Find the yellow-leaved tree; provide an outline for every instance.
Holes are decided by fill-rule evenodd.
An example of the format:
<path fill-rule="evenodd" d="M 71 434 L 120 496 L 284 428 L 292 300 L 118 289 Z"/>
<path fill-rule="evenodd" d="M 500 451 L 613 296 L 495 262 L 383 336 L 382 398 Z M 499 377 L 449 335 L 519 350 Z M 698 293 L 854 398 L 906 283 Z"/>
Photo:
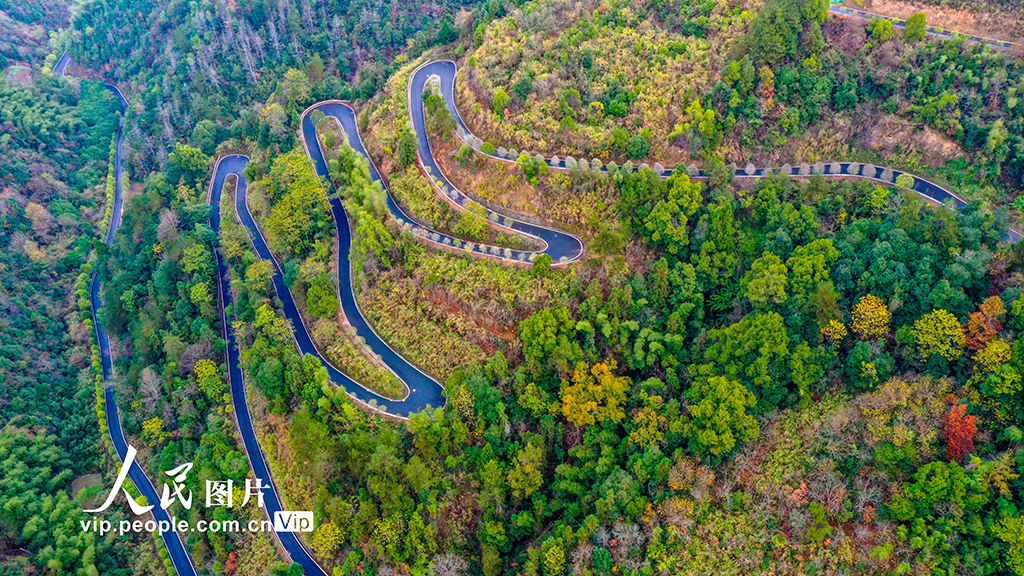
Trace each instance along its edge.
<path fill-rule="evenodd" d="M 208 359 L 202 359 L 197 362 L 194 369 L 197 383 L 199 387 L 212 401 L 217 402 L 223 401 L 226 390 L 226 385 L 218 367 L 216 363 Z"/>
<path fill-rule="evenodd" d="M 158 417 L 154 417 L 142 423 L 143 431 L 142 436 L 145 443 L 150 446 L 157 446 L 167 439 L 168 435 L 165 430 L 165 424 L 162 418 Z"/>
<path fill-rule="evenodd" d="M 826 325 L 820 329 L 821 335 L 833 346 L 838 347 L 847 334 L 847 328 L 840 322 L 834 319 L 829 321 Z"/>
<path fill-rule="evenodd" d="M 316 528 L 311 540 L 311 545 L 317 555 L 323 558 L 329 558 L 335 553 L 344 542 L 344 536 L 340 528 L 333 522 L 327 522 Z"/>
<path fill-rule="evenodd" d="M 889 333 L 889 325 L 891 314 L 884 302 L 876 296 L 869 294 L 862 297 L 854 307 L 852 313 L 851 329 L 863 339 L 876 339 L 886 337 Z"/>
<path fill-rule="evenodd" d="M 963 354 L 966 339 L 961 324 L 953 314 L 943 309 L 938 309 L 924 316 L 914 323 L 913 330 L 918 352 L 922 360 L 926 360 L 935 354 L 941 355 L 948 360 L 954 360 Z"/>
<path fill-rule="evenodd" d="M 623 408 L 627 391 L 631 383 L 628 377 L 614 375 L 613 371 L 618 367 L 614 360 L 606 360 L 588 369 L 586 363 L 578 362 L 570 380 L 563 380 L 561 387 L 562 414 L 572 423 L 578 426 L 587 426 L 605 421 L 620 422 L 626 415 Z"/>

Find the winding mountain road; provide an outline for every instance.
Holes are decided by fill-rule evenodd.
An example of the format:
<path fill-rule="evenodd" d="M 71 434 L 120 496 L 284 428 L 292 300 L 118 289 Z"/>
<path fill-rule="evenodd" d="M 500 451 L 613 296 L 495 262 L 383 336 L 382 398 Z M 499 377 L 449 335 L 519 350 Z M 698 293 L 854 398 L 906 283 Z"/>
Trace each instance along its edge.
<path fill-rule="evenodd" d="M 975 35 L 966 35 L 955 31 L 951 31 L 932 26 L 926 26 L 925 31 L 927 35 L 945 39 L 953 39 L 957 37 L 964 37 L 967 42 L 982 44 L 1001 50 L 1009 50 L 1015 47 L 1014 43 L 1007 41 L 988 38 Z M 892 20 L 895 28 L 900 29 L 906 29 L 906 19 L 895 19 L 882 15 L 835 4 L 829 6 L 829 13 L 842 17 L 854 17 L 869 21 L 876 19 Z"/>
<path fill-rule="evenodd" d="M 70 59 L 66 51 L 64 51 L 58 60 L 54 67 L 53 72 L 59 77 L 64 78 L 66 69 Z"/>
<path fill-rule="evenodd" d="M 905 175 L 913 178 L 913 185 L 910 189 L 926 199 L 941 204 L 952 203 L 956 209 L 966 206 L 967 202 L 941 186 L 912 174 L 881 166 L 849 162 L 821 162 L 813 165 L 755 168 L 751 165 L 734 170 L 734 178 L 764 178 L 774 173 L 797 177 L 808 177 L 817 173 L 828 178 L 862 178 L 893 187 L 900 176 Z M 416 69 L 410 81 L 410 104 L 418 139 L 421 139 L 421 153 L 426 136 L 423 130 L 422 105 L 413 105 L 413 87 L 421 92 L 431 77 L 437 78 L 448 108 L 456 121 L 460 138 L 478 153 L 492 159 L 514 164 L 516 158 L 482 151 L 483 140 L 473 134 L 462 118 L 455 103 L 454 93 L 458 69 L 454 61 L 442 60 L 427 63 Z M 704 169 L 676 167 L 659 171 L 663 179 L 670 178 L 676 170 L 686 170 L 691 178 L 704 180 L 710 176 Z M 570 158 L 544 157 L 544 161 L 550 168 L 560 170 L 574 170 Z M 1014 243 L 1022 238 L 1021 232 L 1011 229 L 1007 233 L 1006 239 Z M 428 144 L 426 151 L 427 155 L 423 160 L 424 164 L 436 167 L 436 163 L 430 153 Z M 596 171 L 603 173 L 610 172 L 605 164 Z M 642 164 L 632 170 L 637 171 L 648 165 Z"/>
<path fill-rule="evenodd" d="M 97 273 L 93 273 L 90 283 L 90 296 L 94 329 L 101 355 L 101 368 L 103 377 L 106 418 L 110 439 L 123 464 L 129 447 L 121 425 L 112 382 L 113 369 L 108 336 L 100 320 L 98 312 L 102 308 L 101 283 Z M 123 169 L 124 113 L 128 107 L 126 99 L 115 85 L 105 84 L 119 99 L 121 111 L 115 150 L 115 179 L 114 202 L 111 211 L 111 218 L 104 241 L 108 245 L 113 244 L 114 235 L 121 223 L 123 204 L 123 193 L 121 183 Z M 172 530 L 159 533 L 168 551 L 168 556 L 179 576 L 197 576 L 197 570 L 178 533 Z M 129 477 L 149 504 L 158 503 L 160 499 L 155 486 L 135 460 L 129 469 Z M 159 506 L 154 506 L 150 513 L 157 522 L 166 522 L 165 526 L 171 526 L 171 518 L 167 511 Z M 62 77 L 68 61 L 66 52 L 58 62 L 58 74 Z"/>
<path fill-rule="evenodd" d="M 360 138 L 353 109 L 342 101 L 327 101 L 313 105 L 301 115 L 302 141 L 315 169 L 327 185 L 340 248 L 338 272 L 342 312 L 373 353 L 408 387 L 408 395 L 398 400 L 379 396 L 335 368 L 318 351 L 283 279 L 283 272 L 247 207 L 247 186 L 243 172 L 249 160 L 245 156 L 231 155 L 220 158 L 215 166 L 208 197 L 213 209 L 209 223 L 215 232 L 220 232 L 220 197 L 229 176 L 235 176 L 235 210 L 259 258 L 273 262 L 273 281 L 301 353 L 315 355 L 327 368 L 331 381 L 360 403 L 373 404 L 383 413 L 403 418 L 431 406 L 444 407 L 445 400 L 442 386 L 393 350 L 376 334 L 360 310 L 354 293 L 350 260 L 352 232 L 344 207 L 330 178 L 326 162 L 316 136 L 315 111 L 338 120 L 352 148 L 368 160 L 373 181 L 379 183 L 387 193 L 387 207 L 397 222 L 422 240 L 441 247 L 510 262 L 532 262 L 540 252 L 551 256 L 554 265 L 566 265 L 581 259 L 585 245 L 574 235 L 530 223 L 509 215 L 488 211 L 488 218 L 495 226 L 541 241 L 544 249 L 534 252 L 471 243 L 420 225 L 396 203 Z M 437 79 L 447 106 L 459 128 L 459 135 L 479 153 L 510 163 L 516 159 L 481 152 L 481 140 L 473 135 L 459 113 L 455 96 L 456 65 L 449 61 L 434 61 L 417 68 L 410 79 L 408 96 L 420 167 L 429 175 L 432 185 L 454 205 L 466 209 L 471 199 L 452 184 L 435 160 L 426 132 L 423 104 L 419 97 L 432 79 Z M 253 475 L 273 488 L 264 494 L 268 517 L 281 510 L 281 501 L 265 458 L 259 445 L 246 401 L 245 383 L 236 339 L 224 310 L 232 304 L 227 266 L 215 250 L 219 277 L 220 308 L 227 344 L 225 354 L 236 418 Z M 123 460 L 127 449 L 111 382 L 112 368 L 108 337 L 97 316 L 102 304 L 99 279 L 94 274 L 90 287 L 94 323 L 101 352 L 108 425 L 112 442 Z M 903 172 L 857 163 L 828 163 L 809 168 L 823 176 L 865 178 L 891 185 Z M 302 565 L 307 574 L 326 575 L 293 532 L 275 534 L 292 559 Z M 111 222 L 104 242 L 110 245 L 120 224 L 123 202 L 121 189 L 123 129 L 123 121 L 118 133 L 115 170 L 117 177 Z M 177 532 L 161 533 L 177 573 L 182 576 L 198 574 Z M 958 207 L 967 204 L 948 190 L 914 175 L 913 191 L 940 203 L 950 200 Z M 807 167 L 748 168 L 735 170 L 736 178 L 761 178 L 778 171 L 793 176 L 808 176 Z M 150 503 L 160 500 L 153 485 L 136 462 L 130 470 L 131 478 Z M 553 169 L 570 170 L 569 161 L 557 157 L 544 160 Z M 835 14 L 871 17 L 861 12 L 833 5 L 829 10 Z M 1004 50 L 1013 44 L 975 37 L 967 41 L 985 42 Z M 69 62 L 65 52 L 53 70 L 62 77 Z M 118 88 L 108 85 L 120 99 L 123 112 L 128 105 Z M 158 506 L 152 511 L 157 520 L 166 519 L 167 513 Z M 703 170 L 687 169 L 693 178 L 707 178 Z M 1022 235 L 1011 230 L 1010 239 L 1017 242 Z M 930 28 L 928 33 L 939 36 L 950 35 Z M 663 178 L 671 177 L 672 169 L 660 171 Z"/>
<path fill-rule="evenodd" d="M 359 134 L 355 111 L 344 101 L 325 101 L 311 106 L 302 115 L 303 139 L 318 174 L 329 179 L 329 173 L 316 137 L 313 117 L 319 112 L 339 122 L 351 147 L 368 161 L 371 180 L 386 191 L 388 210 L 399 224 L 424 241 L 442 247 L 461 249 L 471 254 L 512 262 L 531 262 L 541 253 L 551 257 L 553 265 L 566 265 L 579 260 L 584 252 L 583 242 L 577 237 L 564 232 L 529 223 L 516 218 L 494 212 L 484 207 L 487 219 L 495 226 L 505 231 L 535 239 L 543 244 L 543 249 L 536 251 L 518 250 L 470 242 L 420 225 L 399 206 L 373 161 L 369 156 Z M 468 209 L 471 200 L 455 188 L 443 174 L 432 155 L 424 126 L 422 102 L 416 108 L 412 99 L 413 83 L 421 79 L 414 75 L 410 83 L 410 103 L 421 166 L 426 167 L 433 186 L 447 196 L 449 201 L 463 209 Z"/>
<path fill-rule="evenodd" d="M 439 384 L 388 346 L 372 328 L 358 307 L 352 282 L 350 256 L 352 235 L 346 212 L 332 186 L 330 197 L 331 210 L 334 217 L 339 247 L 338 278 L 341 296 L 340 305 L 349 323 L 356 331 L 357 335 L 365 339 L 366 345 L 409 389 L 407 395 L 400 399 L 389 399 L 374 393 L 347 376 L 326 360 L 316 347 L 285 281 L 281 264 L 273 255 L 265 239 L 247 207 L 247 186 L 242 172 L 249 159 L 239 156 L 231 156 L 229 162 L 220 161 L 214 175 L 213 188 L 221 186 L 227 174 L 235 174 L 238 178 L 235 200 L 235 211 L 240 221 L 247 230 L 253 247 L 259 257 L 272 263 L 274 270 L 272 280 L 283 306 L 285 317 L 291 322 L 296 343 L 300 353 L 313 355 L 324 364 L 333 383 L 342 388 L 354 399 L 365 404 L 375 403 L 378 410 L 393 416 L 404 417 L 431 406 L 439 408 L 445 405 L 443 390 Z M 315 151 L 314 164 L 327 169 L 313 134 L 312 141 L 306 141 L 311 151 Z"/>
<path fill-rule="evenodd" d="M 281 500 L 264 455 L 259 445 L 247 402 L 245 382 L 242 370 L 238 347 L 233 328 L 226 315 L 226 308 L 232 305 L 229 270 L 225 263 L 219 250 L 215 250 L 219 282 L 220 312 L 227 342 L 225 355 L 234 412 L 253 476 L 272 488 L 264 491 L 264 504 L 268 519 L 273 520 L 275 513 L 283 510 Z M 219 234 L 221 222 L 220 201 L 226 179 L 233 174 L 236 178 L 236 211 L 243 212 L 248 221 L 247 227 L 254 225 L 245 205 L 246 183 L 242 173 L 249 160 L 246 156 L 232 155 L 220 158 L 215 168 L 208 195 L 208 200 L 212 208 L 210 224 L 214 232 Z M 293 532 L 275 532 L 275 536 L 294 562 L 301 564 L 306 575 L 326 576 L 325 572 L 315 561 Z M 290 311 L 295 312 L 295 306 L 290 293 L 284 285 L 280 267 L 275 259 L 271 258 L 275 266 L 274 282 L 283 300 L 290 304 Z M 303 325 L 302 333 L 309 339 Z M 262 239 L 257 230 L 256 238 Z"/>

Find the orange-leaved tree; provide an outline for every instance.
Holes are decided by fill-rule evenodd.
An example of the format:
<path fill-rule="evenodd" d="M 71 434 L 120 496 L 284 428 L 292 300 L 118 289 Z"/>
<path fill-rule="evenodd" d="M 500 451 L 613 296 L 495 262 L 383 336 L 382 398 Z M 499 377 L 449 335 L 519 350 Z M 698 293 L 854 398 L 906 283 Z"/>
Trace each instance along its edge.
<path fill-rule="evenodd" d="M 1006 312 L 1003 302 L 999 296 L 993 296 L 986 299 L 981 305 L 978 312 L 970 314 L 968 324 L 965 331 L 967 347 L 972 350 L 981 350 L 992 340 L 1003 327 L 1001 319 Z"/>
<path fill-rule="evenodd" d="M 974 447 L 973 439 L 977 432 L 976 421 L 976 416 L 966 414 L 966 405 L 958 404 L 953 406 L 944 418 L 944 426 L 943 433 L 946 443 L 946 453 L 949 460 L 962 461 L 964 457 L 973 451 Z"/>

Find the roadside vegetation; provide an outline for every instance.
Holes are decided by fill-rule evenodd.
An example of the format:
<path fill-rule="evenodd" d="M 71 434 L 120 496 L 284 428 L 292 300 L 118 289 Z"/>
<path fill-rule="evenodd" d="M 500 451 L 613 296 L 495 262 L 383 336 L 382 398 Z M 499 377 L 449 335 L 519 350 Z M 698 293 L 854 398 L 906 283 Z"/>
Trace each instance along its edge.
<path fill-rule="evenodd" d="M 0 481 L 0 551 L 0 573 L 25 573 L 50 564 L 85 573 L 123 573 L 128 565 L 123 552 L 133 546 L 152 559 L 156 554 L 146 537 L 136 541 L 130 537 L 99 539 L 76 528 L 81 508 L 96 495 L 85 478 L 107 466 L 97 424 L 90 349 L 91 321 L 80 311 L 79 300 L 89 298 L 77 283 L 102 229 L 107 199 L 104 188 L 108 156 L 117 125 L 117 106 L 107 90 L 95 83 L 76 84 L 40 76 L 30 87 L 0 81 L 0 328 L 0 460 L 5 468 Z"/>
<path fill-rule="evenodd" d="M 762 10 L 756 2 L 740 5 L 706 2 L 678 2 L 638 9 L 622 1 L 589 6 L 549 0 L 512 13 L 478 32 L 460 60 L 460 108 L 474 131 L 487 142 L 520 150 L 621 162 L 629 158 L 646 158 L 649 163 L 709 165 L 716 157 L 739 166 L 842 160 L 881 162 L 937 178 L 973 197 L 1010 205 L 1019 193 L 1024 170 L 1024 125 L 1018 103 L 1024 90 L 1022 69 L 1014 57 L 961 41 L 934 41 L 924 35 L 925 15 L 916 15 L 909 31 L 894 30 L 889 22 L 826 17 L 827 2 L 767 2 Z M 889 126 L 896 118 L 906 122 L 895 139 Z"/>
<path fill-rule="evenodd" d="M 75 59 L 133 86 L 128 122 L 130 196 L 114 246 L 95 246 L 125 432 L 153 478 L 181 462 L 196 462 L 187 486 L 202 495 L 204 479 L 242 479 L 249 474 L 227 397 L 214 254 L 219 249 L 230 267 L 233 311 L 254 422 L 286 508 L 314 511 L 316 528 L 304 541 L 335 576 L 378 574 L 578 576 L 688 574 L 1024 574 L 1024 247 L 1006 242 L 1024 172 L 1024 77 L 1017 59 L 959 41 L 940 42 L 886 25 L 826 17 L 824 1 L 509 2 L 394 4 L 384 19 L 363 3 L 140 4 L 101 0 L 81 6 L 69 33 Z M 43 519 L 76 520 L 70 480 L 98 468 L 88 327 L 75 285 L 105 218 L 102 188 L 114 119 L 106 92 L 85 82 L 80 93 L 41 75 L 35 91 L 0 86 L 2 202 L 0 206 L 0 323 L 13 342 L 0 347 L 0 459 L 32 462 L 0 480 L 0 550 L 21 549 L 0 570 L 92 573 L 163 574 L 157 551 L 125 540 L 65 539 Z M 368 150 L 417 218 L 479 240 L 508 241 L 442 203 L 418 169 L 407 123 L 406 82 L 416 64 L 441 56 L 460 60 L 459 109 L 489 145 L 617 164 L 700 164 L 712 175 L 699 183 L 680 171 L 665 181 L 649 168 L 600 174 L 591 170 L 545 171 L 527 156 L 513 166 L 464 151 L 438 101 L 427 97 L 432 144 L 446 174 L 468 194 L 584 236 L 588 252 L 572 267 L 511 266 L 429 246 L 395 223 L 365 165 L 327 125 L 321 137 L 354 237 L 352 264 L 359 306 L 386 342 L 445 386 L 447 405 L 400 421 L 353 403 L 314 358 L 299 356 L 264 262 L 257 261 L 225 195 L 220 237 L 209 230 L 206 191 L 216 155 L 245 151 L 252 208 L 323 353 L 356 380 L 398 397 L 402 388 L 347 332 L 337 307 L 337 251 L 327 196 L 297 139 L 300 111 L 320 99 L 353 97 Z M 781 177 L 734 181 L 732 164 L 808 163 L 835 158 L 890 165 L 933 177 L 970 201 L 961 211 L 930 205 L 901 190 L 861 180 Z M 193 533 L 184 542 L 203 573 L 294 575 L 266 536 Z M 193 519 L 249 518 L 254 510 L 197 509 Z"/>

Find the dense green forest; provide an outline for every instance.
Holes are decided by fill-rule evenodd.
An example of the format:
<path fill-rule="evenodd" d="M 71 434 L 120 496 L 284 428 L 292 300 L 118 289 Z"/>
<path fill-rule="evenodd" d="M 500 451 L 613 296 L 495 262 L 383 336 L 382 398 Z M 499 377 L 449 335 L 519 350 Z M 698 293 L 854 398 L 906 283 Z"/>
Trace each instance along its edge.
<path fill-rule="evenodd" d="M 141 193 L 126 203 L 123 223 L 110 250 L 100 250 L 99 271 L 107 298 L 101 317 L 110 335 L 124 430 L 139 450 L 138 458 L 154 479 L 183 462 L 195 462 L 185 485 L 195 494 L 204 495 L 207 480 L 231 480 L 242 487 L 250 468 L 240 448 L 222 367 L 224 352 L 212 245 L 216 238 L 207 223 L 210 215 L 204 184 L 213 165 L 200 149 L 179 143 L 171 154 L 165 171 L 149 175 Z M 260 574 L 272 561 L 268 534 L 194 532 L 183 537 L 195 563 L 220 573 L 227 565 L 241 573 Z M 180 510 L 194 524 L 200 520 L 246 520 L 262 512 L 256 507 L 212 508 L 193 506 L 190 511 Z"/>
<path fill-rule="evenodd" d="M 202 495 L 206 479 L 241 479 L 249 474 L 227 394 L 214 251 L 219 249 L 231 269 L 232 310 L 255 423 L 286 509 L 314 511 L 317 527 L 305 540 L 328 572 L 343 575 L 962 574 L 1024 574 L 1024 249 L 1004 242 L 1024 169 L 1024 76 L 1018 59 L 959 41 L 937 41 L 886 25 L 827 17 L 822 0 L 585 2 L 555 0 L 409 3 L 256 2 L 168 3 L 95 0 L 74 6 L 67 47 L 86 72 L 117 80 L 128 93 L 128 166 L 135 178 L 113 246 L 99 244 L 117 106 L 102 85 L 33 75 L 33 87 L 0 82 L 0 323 L 5 337 L 0 349 L 0 573 L 164 574 L 151 539 L 95 539 L 74 526 L 90 488 L 75 497 L 70 481 L 106 466 L 94 415 L 88 329 L 75 281 L 94 268 L 104 283 L 102 320 L 110 333 L 121 416 L 144 468 L 154 476 L 184 461 L 195 462 L 187 487 Z M 681 171 L 665 182 L 652 171 L 544 171 L 528 160 L 503 166 L 460 147 L 438 96 L 425 99 L 434 151 L 458 185 L 582 235 L 588 245 L 585 261 L 570 267 L 513 267 L 428 247 L 392 221 L 363 161 L 326 125 L 320 136 L 354 231 L 353 267 L 360 306 L 385 341 L 445 385 L 448 406 L 399 421 L 362 409 L 329 384 L 320 363 L 297 352 L 266 262 L 257 259 L 224 194 L 220 238 L 210 228 L 206 191 L 217 154 L 247 153 L 250 205 L 324 354 L 353 377 L 395 397 L 403 387 L 345 332 L 335 297 L 335 240 L 326 198 L 295 134 L 302 109 L 324 98 L 354 98 L 368 148 L 415 216 L 472 239 L 488 237 L 479 217 L 444 210 L 415 164 L 405 100 L 408 75 L 416 64 L 438 56 L 458 59 L 460 110 L 491 144 L 618 162 L 692 162 L 708 168 L 711 178 L 694 182 Z M 825 153 L 904 168 L 942 180 L 971 202 L 956 212 L 873 182 L 821 178 L 734 180 L 729 163 L 817 161 Z M 183 539 L 202 574 L 285 574 L 269 534 L 190 533 Z M 955 152 L 925 157 L 909 133 L 893 150 L 862 147 L 840 127 L 882 115 L 939 138 Z M 192 507 L 190 521 L 259 518 L 260 510 Z M 814 142 L 835 124 L 841 148 Z M 46 11 L 27 4 L 24 17 L 41 22 Z"/>
<path fill-rule="evenodd" d="M 69 41 L 72 58 L 118 81 L 134 83 L 142 106 L 129 116 L 130 160 L 136 165 L 147 169 L 164 164 L 175 140 L 195 134 L 203 143 L 205 153 L 212 153 L 214 145 L 234 135 L 246 135 L 274 95 L 285 96 L 285 107 L 274 110 L 275 126 L 269 143 L 287 150 L 293 142 L 277 132 L 281 123 L 294 121 L 305 106 L 327 98 L 367 98 L 375 94 L 393 67 L 392 60 L 399 52 L 416 56 L 433 45 L 449 43 L 458 37 L 460 29 L 453 20 L 457 11 L 474 7 L 471 0 L 449 0 L 438 2 L 340 2 L 323 0 L 204 3 L 104 0 L 82 3 L 75 12 Z M 480 4 L 460 26 L 502 15 L 513 2 L 495 0 Z M 303 70 L 306 77 L 288 76 L 290 83 L 280 84 L 289 69 Z"/>
<path fill-rule="evenodd" d="M 650 248 L 639 262 L 599 256 L 575 274 L 552 270 L 537 274 L 567 277 L 566 289 L 519 323 L 518 344 L 465 367 L 446 371 L 448 410 L 415 415 L 406 426 L 363 415 L 306 367 L 307 381 L 263 387 L 269 403 L 292 414 L 288 445 L 277 450 L 286 477 L 304 476 L 290 496 L 325 518 L 310 542 L 327 564 L 341 563 L 340 574 L 397 571 L 403 566 L 500 574 L 704 573 L 709 570 L 888 574 L 953 569 L 993 575 L 1020 568 L 1019 525 L 1022 405 L 1013 341 L 1021 305 L 1010 306 L 1022 289 L 1012 278 L 1021 260 L 1001 243 L 1006 224 L 981 205 L 956 214 L 868 184 L 768 180 L 751 189 L 722 181 L 705 186 L 680 175 L 663 184 L 651 171 L 615 179 L 620 217 Z M 249 313 L 260 353 L 250 355 L 248 369 L 260 374 L 267 349 L 293 355 L 287 331 L 261 308 Z M 363 269 L 385 276 L 392 266 L 413 274 L 423 250 L 394 229 L 393 249 L 373 252 Z M 350 188 L 360 177 L 340 175 Z"/>
<path fill-rule="evenodd" d="M 70 489 L 74 478 L 103 469 L 95 414 L 89 352 L 90 328 L 79 313 L 75 282 L 99 235 L 99 226 L 106 209 L 104 186 L 110 148 L 116 131 L 118 108 L 110 92 L 94 81 L 76 84 L 40 76 L 32 88 L 0 82 L 0 252 L 0 418 L 0 460 L 4 468 L 0 488 L 0 574 L 23 574 L 36 568 L 76 574 L 127 574 L 125 558 L 131 539 L 100 538 L 79 530 L 82 502 Z"/>

